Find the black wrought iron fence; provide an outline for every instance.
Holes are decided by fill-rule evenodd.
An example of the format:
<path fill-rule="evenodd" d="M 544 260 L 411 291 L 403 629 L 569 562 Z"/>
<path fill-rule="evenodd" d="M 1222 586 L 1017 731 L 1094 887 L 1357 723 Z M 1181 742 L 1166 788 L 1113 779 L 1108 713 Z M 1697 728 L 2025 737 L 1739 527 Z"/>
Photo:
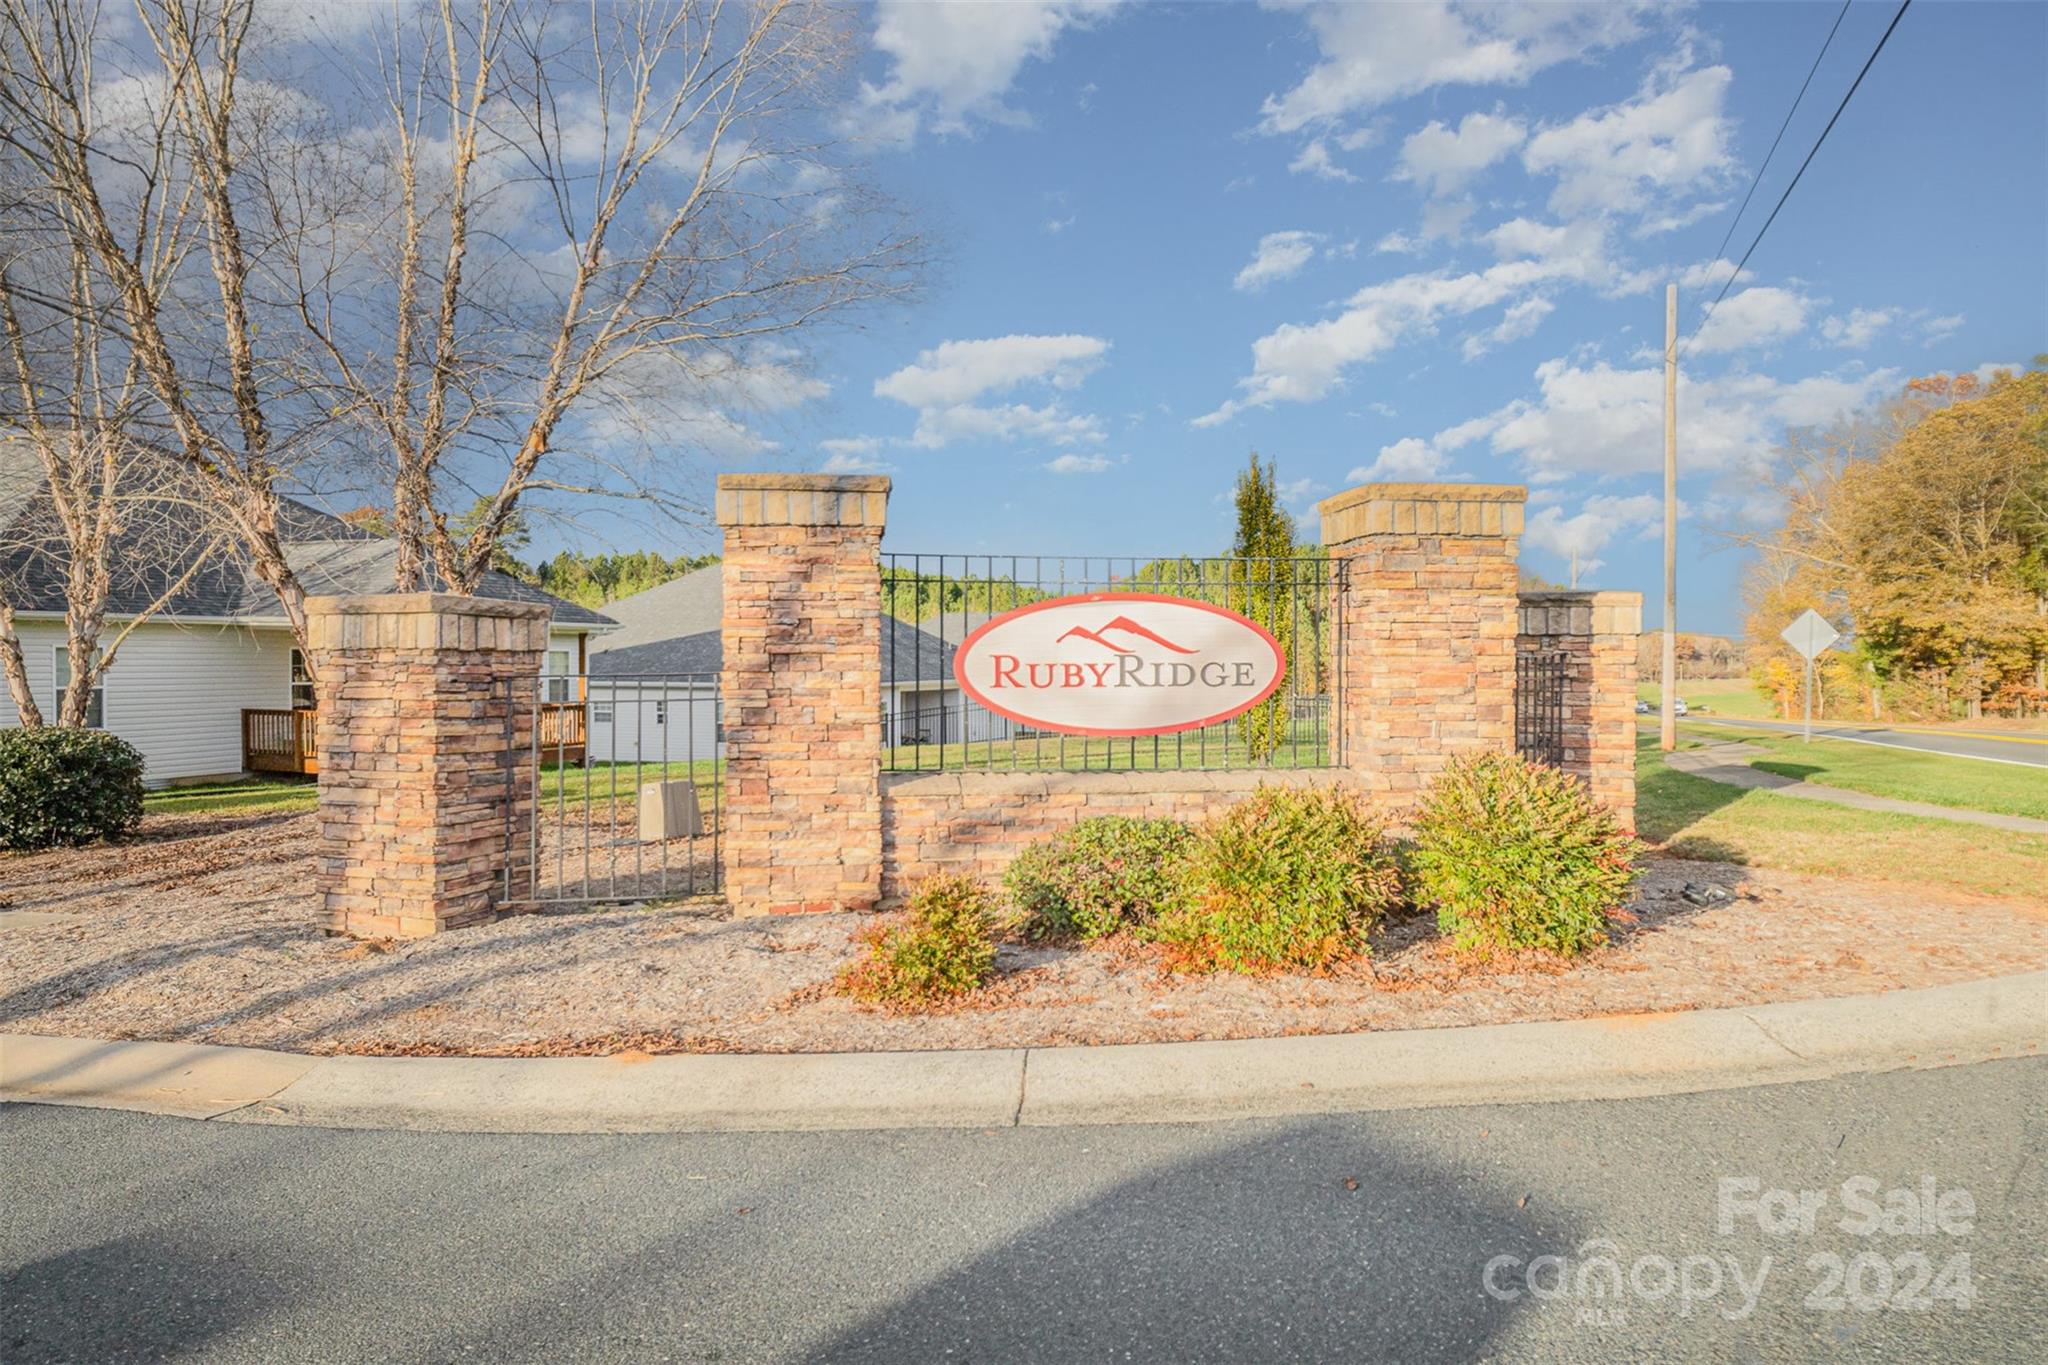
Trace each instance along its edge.
<path fill-rule="evenodd" d="M 882 720 L 886 771 L 1221 769 L 1323 767 L 1339 761 L 1331 728 L 1340 685 L 1337 640 L 1343 562 L 1315 553 L 1289 558 L 891 554 L 883 555 Z M 1188 599 L 1235 612 L 1261 625 L 1280 645 L 1287 668 L 1279 691 L 1244 716 L 1169 735 L 1102 737 L 1043 731 L 988 710 L 959 688 L 953 664 L 963 640 L 998 615 L 1055 597 L 1133 593 Z"/>
<path fill-rule="evenodd" d="M 1563 764 L 1564 699 L 1569 657 L 1562 651 L 1539 651 L 1519 654 L 1516 659 L 1515 716 L 1516 753 L 1532 761 L 1555 767 Z"/>
<path fill-rule="evenodd" d="M 506 756 L 508 772 L 521 767 L 533 804 L 508 823 L 507 900 L 540 906 L 663 899 L 708 893 L 719 886 L 724 809 L 724 718 L 717 674 L 598 674 L 548 677 L 515 687 L 511 705 L 527 711 L 526 740 Z"/>

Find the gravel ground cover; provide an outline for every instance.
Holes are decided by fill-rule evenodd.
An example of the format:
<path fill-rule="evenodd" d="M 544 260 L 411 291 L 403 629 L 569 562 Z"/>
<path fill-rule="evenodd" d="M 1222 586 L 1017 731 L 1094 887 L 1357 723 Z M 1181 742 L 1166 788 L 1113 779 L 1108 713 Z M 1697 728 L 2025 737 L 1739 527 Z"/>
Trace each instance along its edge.
<path fill-rule="evenodd" d="M 1651 860 L 1630 927 L 1611 946 L 1574 965 L 1533 958 L 1476 965 L 1447 953 L 1428 915 L 1400 918 L 1378 937 L 1372 959 L 1325 977 L 1172 976 L 1142 943 L 1083 950 L 1005 945 L 997 980 L 966 1004 L 933 1015 L 893 1016 L 837 998 L 828 988 L 866 917 L 848 914 L 736 921 L 713 899 L 525 915 L 426 940 L 371 944 L 327 937 L 317 927 L 310 814 L 148 818 L 139 837 L 124 845 L 0 857 L 0 1031 L 212 1042 L 305 1051 L 434 1052 L 553 1055 L 594 1052 L 899 1050 L 1177 1040 L 1430 1027 L 1710 1008 L 1933 985 L 2038 969 L 2048 958 L 2048 903 L 1663 858 Z"/>

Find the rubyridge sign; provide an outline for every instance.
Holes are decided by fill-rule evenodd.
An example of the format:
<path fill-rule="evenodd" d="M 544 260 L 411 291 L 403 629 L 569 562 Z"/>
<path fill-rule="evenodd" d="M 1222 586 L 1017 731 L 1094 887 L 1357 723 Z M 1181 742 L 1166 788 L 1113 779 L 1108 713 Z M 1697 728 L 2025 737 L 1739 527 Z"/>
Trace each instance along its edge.
<path fill-rule="evenodd" d="M 1270 697 L 1285 677 L 1285 652 L 1269 632 L 1241 614 L 1194 600 L 1150 594 L 1114 593 L 1064 597 L 1032 604 L 987 621 L 964 640 L 954 657 L 954 675 L 965 693 L 993 713 L 1041 730 L 1091 736 L 1147 736 L 1194 729 L 1232 719 Z"/>

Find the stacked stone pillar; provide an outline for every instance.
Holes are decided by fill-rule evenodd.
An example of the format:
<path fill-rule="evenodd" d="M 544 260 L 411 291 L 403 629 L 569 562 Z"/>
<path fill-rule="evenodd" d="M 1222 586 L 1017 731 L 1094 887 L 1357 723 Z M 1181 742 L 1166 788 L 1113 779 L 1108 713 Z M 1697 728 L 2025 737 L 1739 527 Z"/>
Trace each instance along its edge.
<path fill-rule="evenodd" d="M 1552 653 L 1562 656 L 1565 666 L 1562 769 L 1585 780 L 1593 796 L 1632 825 L 1635 801 L 1636 690 L 1643 597 L 1638 592 L 1546 590 L 1520 593 L 1520 630 L 1516 642 L 1517 653 Z"/>
<path fill-rule="evenodd" d="M 319 881 L 327 929 L 360 937 L 419 936 L 487 920 L 499 906 L 517 841 L 508 834 L 531 815 L 534 777 L 527 752 L 550 615 L 548 606 L 425 593 L 307 599 L 309 646 L 318 683 Z"/>
<path fill-rule="evenodd" d="M 1391 483 L 1363 485 L 1321 502 L 1322 540 L 1338 567 L 1338 692 L 1333 737 L 1337 760 L 1391 812 L 1407 808 L 1453 756 L 1466 751 L 1513 749 L 1518 540 L 1523 527 L 1525 488 L 1507 485 Z"/>
<path fill-rule="evenodd" d="M 881 593 L 878 556 L 890 483 L 885 477 L 770 474 L 720 476 L 715 509 L 724 534 L 721 686 L 728 760 L 722 841 L 726 894 L 740 915 L 876 909 L 880 894 L 882 853 L 881 746 Z"/>

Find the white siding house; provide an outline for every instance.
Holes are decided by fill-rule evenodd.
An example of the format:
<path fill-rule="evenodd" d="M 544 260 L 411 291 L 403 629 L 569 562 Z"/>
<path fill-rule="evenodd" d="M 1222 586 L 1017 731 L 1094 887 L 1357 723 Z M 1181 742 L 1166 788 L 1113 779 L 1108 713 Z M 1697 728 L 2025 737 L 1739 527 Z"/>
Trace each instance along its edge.
<path fill-rule="evenodd" d="M 686 750 L 705 757 L 720 728 L 711 699 L 722 664 L 722 566 L 713 565 L 604 606 L 619 628 L 592 639 L 589 684 L 591 704 L 590 753 L 599 762 L 612 753 L 629 762 L 637 753 L 654 762 L 665 742 L 671 761 L 680 761 Z M 956 618 L 926 626 L 883 616 L 880 705 L 885 745 L 1009 738 L 1012 723 L 965 699 L 952 675 L 952 658 L 968 627 Z"/>
<path fill-rule="evenodd" d="M 276 598 L 238 563 L 221 558 L 179 586 L 167 605 L 120 640 L 88 723 L 122 736 L 141 752 L 149 785 L 240 775 L 245 769 L 245 711 L 270 713 L 249 723 L 260 733 L 285 741 L 284 761 L 261 764 L 272 771 L 309 771 L 311 689 L 296 663 L 294 642 Z M 62 677 L 66 670 L 62 552 L 42 547 L 22 528 L 40 525 L 36 477 L 0 478 L 0 528 L 12 532 L 0 557 L 0 590 L 14 610 L 30 691 L 47 722 L 55 720 Z M 389 592 L 393 581 L 394 545 L 288 499 L 281 518 L 288 557 L 310 595 Z M 545 668 L 560 681 L 543 683 L 544 700 L 574 703 L 588 649 L 585 636 L 612 626 L 607 618 L 494 572 L 480 585 L 483 596 L 549 603 L 555 611 Z M 113 586 L 104 643 L 178 580 L 144 569 L 125 573 Z M 0 686 L 0 727 L 17 726 L 21 717 L 9 691 Z M 19 449 L 0 441 L 0 466 L 20 457 Z"/>

